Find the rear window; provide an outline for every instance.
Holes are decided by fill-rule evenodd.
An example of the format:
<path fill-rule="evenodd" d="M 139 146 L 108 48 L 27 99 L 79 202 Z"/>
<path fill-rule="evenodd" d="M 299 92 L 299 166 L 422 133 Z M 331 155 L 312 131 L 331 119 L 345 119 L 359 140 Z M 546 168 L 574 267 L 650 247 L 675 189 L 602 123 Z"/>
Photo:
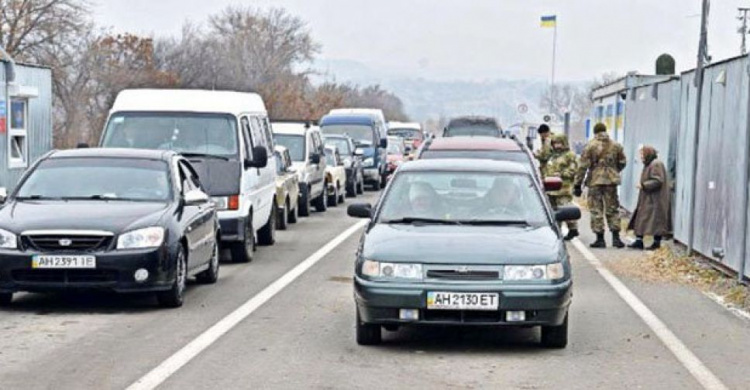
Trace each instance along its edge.
<path fill-rule="evenodd" d="M 461 127 L 451 127 L 447 129 L 444 135 L 449 137 L 462 136 L 482 136 L 497 137 L 501 137 L 501 133 L 499 129 L 491 127 L 481 126 L 463 126 Z"/>
<path fill-rule="evenodd" d="M 423 134 L 420 130 L 414 129 L 402 129 L 397 128 L 388 130 L 388 135 L 397 136 L 409 140 L 423 140 Z"/>
<path fill-rule="evenodd" d="M 486 159 L 498 161 L 508 161 L 521 163 L 525 165 L 530 165 L 530 159 L 524 152 L 518 151 L 514 152 L 510 151 L 484 150 L 432 150 L 428 149 L 419 157 L 422 159 L 445 159 L 449 158 L 476 159 Z"/>

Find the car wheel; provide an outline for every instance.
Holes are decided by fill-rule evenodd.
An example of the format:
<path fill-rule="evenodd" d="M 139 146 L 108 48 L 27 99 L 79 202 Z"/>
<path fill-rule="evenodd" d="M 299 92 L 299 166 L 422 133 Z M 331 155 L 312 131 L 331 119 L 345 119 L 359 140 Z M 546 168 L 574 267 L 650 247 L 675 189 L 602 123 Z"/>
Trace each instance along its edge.
<path fill-rule="evenodd" d="M 358 182 L 356 190 L 357 194 L 360 195 L 364 193 L 364 183 L 363 179 L 360 179 Z"/>
<path fill-rule="evenodd" d="M 567 313 L 564 322 L 558 326 L 543 326 L 541 330 L 541 342 L 544 347 L 549 348 L 561 349 L 567 347 L 568 337 L 568 315 Z"/>
<path fill-rule="evenodd" d="M 252 222 L 252 213 L 247 218 L 245 228 L 243 241 L 234 243 L 230 248 L 233 262 L 248 263 L 253 260 L 253 253 L 255 249 L 254 234 L 254 230 Z"/>
<path fill-rule="evenodd" d="M 388 180 L 388 176 L 387 174 L 385 175 L 381 175 L 381 188 L 385 188 L 387 184 Z"/>
<path fill-rule="evenodd" d="M 347 179 L 346 192 L 346 197 L 353 198 L 355 198 L 357 194 L 357 188 L 356 190 L 357 185 L 356 180 L 355 181 L 353 177 L 350 185 L 349 178 Z"/>
<path fill-rule="evenodd" d="M 359 309 L 357 309 L 356 320 L 356 340 L 359 345 L 379 345 L 382 341 L 382 331 L 381 326 L 373 324 L 369 324 L 362 322 L 359 313 Z"/>
<path fill-rule="evenodd" d="M 262 246 L 270 246 L 275 243 L 276 221 L 276 214 L 272 211 L 269 215 L 268 221 L 266 223 L 258 232 L 258 244 Z"/>
<path fill-rule="evenodd" d="M 12 302 L 13 297 L 13 293 L 0 293 L 0 307 L 10 306 Z"/>
<path fill-rule="evenodd" d="M 298 202 L 299 206 L 299 215 L 304 217 L 308 217 L 310 215 L 311 205 L 310 192 L 310 188 L 304 187 L 300 193 L 300 197 Z"/>
<path fill-rule="evenodd" d="M 313 203 L 315 207 L 318 212 L 325 212 L 327 209 L 327 196 L 326 192 L 327 184 L 324 184 L 324 188 L 319 197 L 315 199 Z"/>
<path fill-rule="evenodd" d="M 298 222 L 299 203 L 297 203 L 297 205 L 291 210 L 290 211 L 288 215 L 288 222 L 293 224 Z"/>
<path fill-rule="evenodd" d="M 379 191 L 381 188 L 381 184 L 379 180 L 377 180 L 373 182 L 372 187 L 373 191 Z"/>
<path fill-rule="evenodd" d="M 214 248 L 208 269 L 196 275 L 197 281 L 204 284 L 213 284 L 217 282 L 219 276 L 220 260 L 220 253 L 219 244 L 218 237 L 214 245 Z"/>
<path fill-rule="evenodd" d="M 345 201 L 345 197 L 346 199 L 345 192 L 347 191 L 339 189 L 339 193 L 338 202 L 339 204 L 343 204 Z"/>
<path fill-rule="evenodd" d="M 336 207 L 338 204 L 339 196 L 338 187 L 334 185 L 333 189 L 333 193 L 329 195 L 327 195 L 327 202 L 329 207 Z"/>
<path fill-rule="evenodd" d="M 289 200 L 287 199 L 284 206 L 280 209 L 277 208 L 277 226 L 279 230 L 285 230 L 288 228 L 289 208 Z"/>
<path fill-rule="evenodd" d="M 175 280 L 172 286 L 169 290 L 157 293 L 157 299 L 160 306 L 167 308 L 173 308 L 182 307 L 184 300 L 184 293 L 187 282 L 187 267 L 184 247 L 180 245 L 177 253 L 175 265 Z"/>

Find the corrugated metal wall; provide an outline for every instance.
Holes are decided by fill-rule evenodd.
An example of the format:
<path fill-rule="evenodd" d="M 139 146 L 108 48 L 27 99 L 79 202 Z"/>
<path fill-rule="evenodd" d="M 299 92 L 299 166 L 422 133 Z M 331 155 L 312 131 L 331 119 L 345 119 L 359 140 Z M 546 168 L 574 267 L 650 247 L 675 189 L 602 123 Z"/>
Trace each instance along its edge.
<path fill-rule="evenodd" d="M 635 209 L 638 197 L 638 190 L 636 186 L 639 181 L 643 165 L 639 157 L 639 148 L 643 145 L 651 145 L 658 150 L 660 159 L 670 168 L 671 174 L 674 175 L 674 147 L 672 141 L 679 130 L 679 102 L 680 84 L 679 79 L 634 89 L 626 101 L 626 119 L 629 129 L 625 132 L 623 145 L 625 153 L 629 160 L 627 166 L 622 175 L 622 185 L 620 191 L 622 207 L 631 212 Z"/>
<path fill-rule="evenodd" d="M 38 91 L 38 96 L 28 99 L 28 121 L 27 130 L 28 160 L 29 166 L 42 155 L 52 148 L 52 76 L 51 69 L 21 65 L 17 65 L 15 83 L 22 86 L 36 87 Z M 25 168 L 15 169 L 9 168 L 8 153 L 8 131 L 0 136 L 0 185 L 9 189 L 13 188 L 24 172 Z M 4 90 L 4 81 L 1 86 Z M 8 103 L 8 112 L 10 108 Z"/>

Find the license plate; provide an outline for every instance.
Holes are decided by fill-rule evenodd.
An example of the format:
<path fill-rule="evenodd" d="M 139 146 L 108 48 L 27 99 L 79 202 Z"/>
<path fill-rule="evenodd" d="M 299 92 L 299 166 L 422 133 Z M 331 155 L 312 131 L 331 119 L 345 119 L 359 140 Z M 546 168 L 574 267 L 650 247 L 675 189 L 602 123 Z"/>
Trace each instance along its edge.
<path fill-rule="evenodd" d="M 32 257 L 32 268 L 37 269 L 96 269 L 96 260 L 94 256 L 76 256 L 54 255 L 38 255 Z"/>
<path fill-rule="evenodd" d="M 499 294 L 495 293 L 467 293 L 445 292 L 428 292 L 427 299 L 427 308 L 435 310 L 487 310 L 485 311 L 497 310 L 499 306 Z"/>

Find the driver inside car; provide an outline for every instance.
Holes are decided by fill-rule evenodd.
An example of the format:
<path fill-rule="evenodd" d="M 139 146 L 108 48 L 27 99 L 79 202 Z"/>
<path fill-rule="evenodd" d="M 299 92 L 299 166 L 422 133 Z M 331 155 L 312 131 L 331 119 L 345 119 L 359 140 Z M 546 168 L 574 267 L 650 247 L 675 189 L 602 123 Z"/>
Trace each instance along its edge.
<path fill-rule="evenodd" d="M 413 217 L 434 218 L 443 218 L 440 196 L 429 183 L 421 182 L 416 182 L 411 184 L 408 196 L 410 208 L 411 208 L 409 216 Z"/>
<path fill-rule="evenodd" d="M 521 198 L 521 192 L 516 181 L 513 177 L 505 176 L 500 176 L 495 179 L 492 186 L 484 197 L 481 206 L 485 215 L 491 216 L 494 219 L 513 220 L 524 219 L 523 209 L 524 210 L 523 202 Z"/>

